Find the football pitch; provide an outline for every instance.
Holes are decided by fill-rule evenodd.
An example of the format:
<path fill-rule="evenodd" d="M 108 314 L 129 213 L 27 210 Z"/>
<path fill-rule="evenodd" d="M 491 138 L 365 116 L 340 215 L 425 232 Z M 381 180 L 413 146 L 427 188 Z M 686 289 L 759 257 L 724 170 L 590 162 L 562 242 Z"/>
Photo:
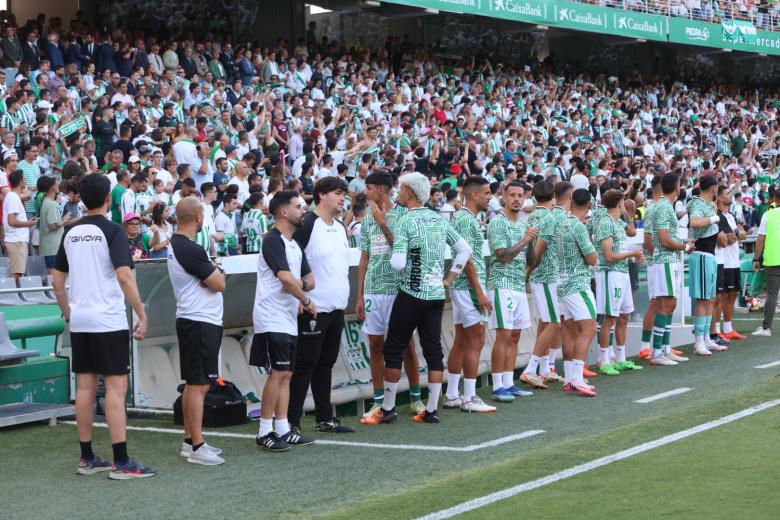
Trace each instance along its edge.
<path fill-rule="evenodd" d="M 88 518 L 107 515 L 113 518 L 311 518 L 514 518 L 537 516 L 547 519 L 778 518 L 780 499 L 775 490 L 780 472 L 780 350 L 777 338 L 749 338 L 733 342 L 730 350 L 707 359 L 695 358 L 678 367 L 650 367 L 615 377 L 599 376 L 592 381 L 600 395 L 592 399 L 562 393 L 557 386 L 510 404 L 498 404 L 498 413 L 477 416 L 443 409 L 439 425 L 414 424 L 406 406 L 399 409 L 401 420 L 391 425 L 361 427 L 353 416 L 343 421 L 358 428 L 356 435 L 316 435 L 319 443 L 280 453 L 264 452 L 254 444 L 255 424 L 221 429 L 206 435 L 208 442 L 223 449 L 227 464 L 213 468 L 189 464 L 178 456 L 181 436 L 170 416 L 135 416 L 129 420 L 129 448 L 131 456 L 160 470 L 155 478 L 124 482 L 109 481 L 102 474 L 84 478 L 74 475 L 78 456 L 75 428 L 72 424 L 22 426 L 0 431 L 0 494 L 4 518 Z M 94 444 L 97 453 L 110 458 L 110 445 L 106 429 L 96 428 Z M 734 326 L 744 334 L 757 328 L 759 321 L 737 320 Z M 303 429 L 310 433 L 313 425 L 308 417 Z M 487 400 L 488 388 L 479 392 Z"/>

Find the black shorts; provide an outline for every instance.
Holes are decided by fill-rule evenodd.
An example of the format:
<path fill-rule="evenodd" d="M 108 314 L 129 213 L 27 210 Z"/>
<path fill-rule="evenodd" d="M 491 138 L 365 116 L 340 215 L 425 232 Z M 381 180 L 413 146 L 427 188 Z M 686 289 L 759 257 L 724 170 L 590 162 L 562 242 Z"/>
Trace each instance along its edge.
<path fill-rule="evenodd" d="M 211 380 L 218 377 L 218 357 L 222 339 L 223 327 L 205 322 L 191 320 L 184 318 L 176 318 L 176 328 L 179 345 L 181 377 L 186 384 L 197 385 L 203 385 L 210 384 Z"/>
<path fill-rule="evenodd" d="M 294 367 L 295 351 L 297 343 L 297 337 L 285 333 L 273 332 L 255 333 L 253 339 L 250 353 L 249 364 L 258 367 L 273 371 L 293 371 Z"/>
<path fill-rule="evenodd" d="M 717 293 L 719 294 L 739 291 L 740 285 L 740 268 L 724 268 L 724 264 L 718 264 L 717 273 Z"/>
<path fill-rule="evenodd" d="M 72 372 L 77 373 L 91 373 L 105 375 L 127 375 L 130 371 L 130 339 L 129 330 L 94 333 L 82 332 L 70 332 L 72 352 Z"/>

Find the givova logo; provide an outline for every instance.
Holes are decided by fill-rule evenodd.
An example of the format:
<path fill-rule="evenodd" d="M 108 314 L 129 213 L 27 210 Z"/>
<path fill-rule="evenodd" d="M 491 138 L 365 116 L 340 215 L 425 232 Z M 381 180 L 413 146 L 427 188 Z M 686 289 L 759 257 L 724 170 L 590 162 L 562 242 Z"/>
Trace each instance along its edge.
<path fill-rule="evenodd" d="M 685 26 L 685 36 L 689 39 L 703 41 L 708 41 L 710 38 L 710 33 L 709 29 L 705 28 Z"/>
<path fill-rule="evenodd" d="M 603 28 L 607 28 L 606 16 L 602 15 L 595 15 L 590 12 L 581 13 L 576 10 L 578 9 L 570 8 L 562 8 L 557 11 L 558 22 L 569 22 L 579 24 L 602 27 Z"/>

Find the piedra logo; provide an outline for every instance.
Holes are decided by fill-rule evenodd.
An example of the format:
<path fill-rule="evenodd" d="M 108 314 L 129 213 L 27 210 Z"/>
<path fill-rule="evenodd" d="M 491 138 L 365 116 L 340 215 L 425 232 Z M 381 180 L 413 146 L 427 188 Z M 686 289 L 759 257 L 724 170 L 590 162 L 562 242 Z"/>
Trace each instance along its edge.
<path fill-rule="evenodd" d="M 702 28 L 686 26 L 685 29 L 685 35 L 688 39 L 704 41 L 708 41 L 710 38 L 710 31 L 706 28 Z"/>
<path fill-rule="evenodd" d="M 558 10 L 558 21 L 563 22 L 568 22 L 601 27 L 603 28 L 607 28 L 606 17 L 603 15 L 595 15 L 591 12 L 587 12 L 584 14 L 579 13 L 575 8 L 562 8 Z"/>
<path fill-rule="evenodd" d="M 546 15 L 540 5 L 534 5 L 530 2 L 517 2 L 513 0 L 495 0 L 493 6 L 495 11 L 502 11 L 517 14 L 542 18 Z"/>
<path fill-rule="evenodd" d="M 635 21 L 631 16 L 617 16 L 617 29 L 620 30 L 622 29 L 651 34 L 661 34 L 661 28 L 659 23 L 652 23 L 646 20 L 639 22 Z"/>

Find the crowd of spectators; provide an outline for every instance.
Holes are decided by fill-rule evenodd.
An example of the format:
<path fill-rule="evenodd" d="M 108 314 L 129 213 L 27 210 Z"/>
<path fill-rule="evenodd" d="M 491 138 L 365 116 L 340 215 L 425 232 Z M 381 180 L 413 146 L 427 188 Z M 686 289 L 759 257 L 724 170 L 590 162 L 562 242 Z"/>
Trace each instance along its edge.
<path fill-rule="evenodd" d="M 169 239 L 176 225 L 175 205 L 183 196 L 199 197 L 208 211 L 199 242 L 214 256 L 259 251 L 259 240 L 272 222 L 266 210 L 276 191 L 295 188 L 310 202 L 317 179 L 337 175 L 349 183 L 349 200 L 345 222 L 354 242 L 368 206 L 363 194 L 366 176 L 373 171 L 420 172 L 430 177 L 433 187 L 428 205 L 447 216 L 459 208 L 459 186 L 467 175 L 481 175 L 490 181 L 494 198 L 485 220 L 497 212 L 503 183 L 516 179 L 530 186 L 548 176 L 590 189 L 598 202 L 603 184 L 623 189 L 640 222 L 652 177 L 675 171 L 683 179 L 678 215 L 685 228 L 685 206 L 703 173 L 712 173 L 735 194 L 732 211 L 746 230 L 756 227 L 771 201 L 770 194 L 780 171 L 780 101 L 776 90 L 721 83 L 687 84 L 634 71 L 621 78 L 554 62 L 497 64 L 483 59 L 442 57 L 404 37 L 389 36 L 383 45 L 371 49 L 318 38 L 316 24 L 295 44 L 280 39 L 274 47 L 203 39 L 191 34 L 165 39 L 142 33 L 100 32 L 79 17 L 69 26 L 42 16 L 19 25 L 12 19 L 2 26 L 0 84 L 0 128 L 2 163 L 0 190 L 4 196 L 4 242 L 14 276 L 21 276 L 27 252 L 44 256 L 51 268 L 53 243 L 82 213 L 76 186 L 79 178 L 92 172 L 108 176 L 112 186 L 111 219 L 126 226 L 134 259 L 166 258 Z M 535 207 L 527 188 L 526 215 Z"/>

